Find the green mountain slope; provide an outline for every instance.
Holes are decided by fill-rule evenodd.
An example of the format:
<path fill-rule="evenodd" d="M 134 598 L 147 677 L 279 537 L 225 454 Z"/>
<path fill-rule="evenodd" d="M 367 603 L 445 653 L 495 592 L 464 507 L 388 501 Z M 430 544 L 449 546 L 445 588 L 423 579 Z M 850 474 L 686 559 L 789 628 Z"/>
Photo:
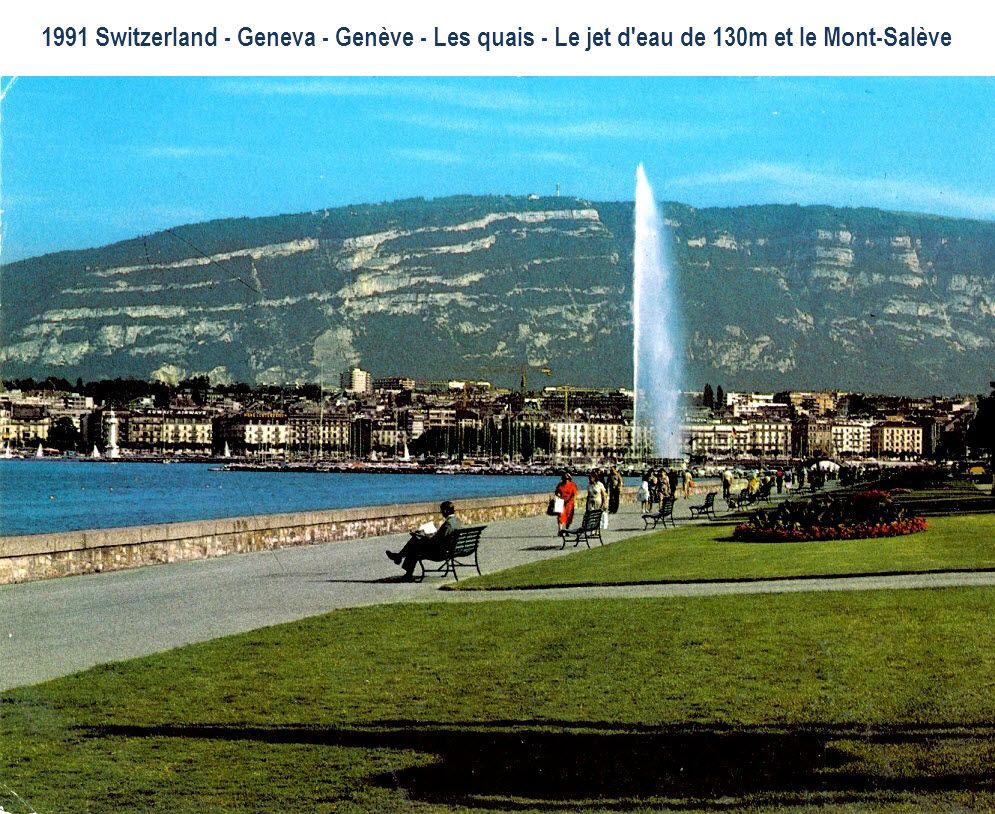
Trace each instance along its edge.
<path fill-rule="evenodd" d="M 580 199 L 464 196 L 428 201 L 418 199 L 256 219 L 233 219 L 190 225 L 104 247 L 33 258 L 0 268 L 1 375 L 139 376 L 205 373 L 253 382 L 330 379 L 354 363 L 379 375 L 474 376 L 511 384 L 516 376 L 506 371 L 525 362 L 553 367 L 553 382 L 624 386 L 631 382 L 632 203 L 592 203 Z M 773 205 L 701 210 L 669 203 L 665 208 L 682 313 L 688 387 L 711 381 L 732 388 L 836 387 L 917 392 L 976 391 L 991 378 L 995 346 L 995 227 L 992 223 L 862 209 Z"/>

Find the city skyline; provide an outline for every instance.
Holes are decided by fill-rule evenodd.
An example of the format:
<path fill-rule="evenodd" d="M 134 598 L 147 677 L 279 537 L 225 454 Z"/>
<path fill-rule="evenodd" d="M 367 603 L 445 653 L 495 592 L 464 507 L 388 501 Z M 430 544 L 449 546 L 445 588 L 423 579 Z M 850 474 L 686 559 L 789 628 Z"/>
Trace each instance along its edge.
<path fill-rule="evenodd" d="M 631 390 L 552 387 L 526 392 L 449 382 L 417 382 L 413 379 L 373 379 L 367 371 L 356 368 L 341 374 L 340 389 L 321 392 L 314 385 L 290 391 L 255 391 L 239 386 L 214 387 L 204 380 L 175 385 L 98 382 L 60 392 L 49 390 L 0 392 L 0 443 L 7 458 L 11 447 L 42 447 L 110 455 L 218 454 L 254 457 L 278 454 L 300 459 L 396 457 L 411 450 L 419 455 L 496 459 L 511 456 L 527 460 L 563 457 L 574 459 L 651 457 L 652 429 L 637 427 Z M 702 391 L 685 392 L 671 428 L 679 444 L 667 461 L 687 456 L 700 462 L 715 458 L 790 457 L 946 456 L 965 452 L 965 431 L 977 409 L 972 398 L 894 397 L 837 391 L 728 392 L 706 385 Z"/>
<path fill-rule="evenodd" d="M 375 78 L 23 78 L 8 86 L 0 119 L 3 195 L 2 263 L 59 250 L 96 246 L 185 223 L 218 218 L 298 212 L 358 203 L 461 194 L 567 194 L 595 200 L 631 200 L 635 166 L 643 161 L 660 197 L 702 207 L 776 203 L 864 206 L 988 220 L 995 218 L 995 161 L 985 144 L 995 109 L 994 81 L 986 78 L 446 78 Z"/>
<path fill-rule="evenodd" d="M 207 378 L 211 389 L 230 390 L 244 388 L 254 392 L 282 391 L 291 392 L 319 388 L 327 399 L 334 393 L 348 390 L 342 385 L 343 377 L 352 375 L 355 369 L 368 376 L 376 389 L 390 389 L 376 385 L 387 381 L 398 382 L 409 381 L 418 388 L 446 383 L 490 387 L 494 392 L 512 393 L 520 390 L 520 386 L 512 386 L 496 379 L 508 377 L 503 374 L 499 377 L 461 377 L 456 375 L 439 378 L 428 378 L 404 374 L 380 374 L 360 367 L 342 371 L 329 371 L 326 379 L 280 383 L 253 383 L 237 380 L 212 382 L 206 373 L 193 374 L 188 379 Z M 980 381 L 977 391 L 938 390 L 934 392 L 914 392 L 910 390 L 884 389 L 867 390 L 836 386 L 767 388 L 759 387 L 726 387 L 720 379 L 701 382 L 701 387 L 691 383 L 677 392 L 683 397 L 700 396 L 706 387 L 730 395 L 735 393 L 768 394 L 795 392 L 857 394 L 875 398 L 918 399 L 970 399 L 982 397 L 988 392 Z M 103 377 L 82 378 L 62 370 L 52 370 L 41 376 L 0 378 L 0 395 L 11 389 L 51 390 L 51 382 L 64 382 L 69 385 L 69 390 L 77 389 L 79 383 L 86 385 L 116 381 L 131 382 L 173 388 L 184 386 L 184 380 L 145 379 L 133 377 L 121 377 L 114 379 Z M 632 385 L 579 385 L 575 383 L 540 380 L 538 384 L 528 386 L 527 393 L 565 390 L 616 392 L 633 393 Z M 36 383 L 33 388 L 23 384 L 28 381 Z"/>

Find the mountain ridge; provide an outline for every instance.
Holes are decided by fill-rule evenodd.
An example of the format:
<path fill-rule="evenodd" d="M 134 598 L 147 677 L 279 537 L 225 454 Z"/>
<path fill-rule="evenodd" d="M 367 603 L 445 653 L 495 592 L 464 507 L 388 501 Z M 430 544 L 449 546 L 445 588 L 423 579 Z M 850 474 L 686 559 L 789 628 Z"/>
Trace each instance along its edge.
<path fill-rule="evenodd" d="M 0 266 L 0 365 L 6 378 L 66 371 L 83 377 L 197 374 L 255 382 L 311 380 L 357 363 L 376 374 L 432 378 L 472 376 L 513 383 L 509 369 L 525 363 L 552 367 L 555 381 L 580 385 L 626 386 L 631 382 L 631 288 L 632 204 L 557 197 L 467 195 L 349 206 L 258 218 L 228 218 L 189 224 L 104 246 L 43 255 Z M 842 388 L 886 391 L 897 382 L 916 392 L 975 391 L 990 379 L 995 333 L 995 223 L 877 209 L 772 204 L 700 209 L 672 202 L 663 204 L 686 334 L 687 387 L 722 381 L 729 389 Z"/>

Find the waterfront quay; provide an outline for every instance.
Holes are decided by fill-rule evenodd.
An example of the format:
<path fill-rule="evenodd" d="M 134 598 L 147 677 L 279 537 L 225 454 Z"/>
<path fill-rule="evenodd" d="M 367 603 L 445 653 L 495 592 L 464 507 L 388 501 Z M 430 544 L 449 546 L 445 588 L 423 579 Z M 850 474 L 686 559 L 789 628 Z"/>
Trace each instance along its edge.
<path fill-rule="evenodd" d="M 398 550 L 407 538 L 407 530 L 419 520 L 438 519 L 437 505 L 419 504 L 338 513 L 343 523 L 347 515 L 376 535 L 311 544 L 253 550 L 239 555 L 166 562 L 157 565 L 16 584 L 0 584 L 0 603 L 5 608 L 0 627 L 0 690 L 35 683 L 100 664 L 159 652 L 184 645 L 345 608 L 396 602 L 437 601 L 452 594 L 437 589 L 451 580 L 428 578 L 422 583 L 398 582 L 400 570 L 383 556 L 385 549 Z M 561 551 L 555 520 L 542 514 L 546 497 L 521 496 L 461 502 L 458 509 L 465 522 L 488 525 L 478 550 L 481 570 L 487 573 L 577 551 L 571 545 Z M 612 517 L 604 540 L 609 544 L 644 533 L 638 506 L 627 492 L 620 513 Z M 96 545 L 98 538 L 108 542 L 122 530 L 77 534 L 77 540 L 89 535 L 92 546 L 78 555 L 111 556 Z M 231 521 L 232 527 L 252 525 L 247 517 Z M 0 551 L 9 552 L 10 538 L 0 538 Z M 681 500 L 678 516 L 689 515 Z M 395 523 L 393 533 L 385 531 L 389 522 Z"/>
<path fill-rule="evenodd" d="M 438 502 L 423 502 L 411 504 L 357 507 L 319 511 L 247 516 L 150 525 L 0 537 L 0 584 L 73 576 L 177 562 L 404 533 L 438 519 Z M 470 499 L 459 503 L 461 517 L 466 524 L 479 525 L 503 519 L 541 515 L 547 506 L 548 494 L 534 494 Z"/>

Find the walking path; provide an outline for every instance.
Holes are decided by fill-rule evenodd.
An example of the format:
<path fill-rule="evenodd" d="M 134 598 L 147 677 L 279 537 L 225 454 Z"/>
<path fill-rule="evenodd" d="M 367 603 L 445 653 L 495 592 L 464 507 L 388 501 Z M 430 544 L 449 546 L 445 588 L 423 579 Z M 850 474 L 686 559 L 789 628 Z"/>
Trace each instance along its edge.
<path fill-rule="evenodd" d="M 422 583 L 398 583 L 399 569 L 386 559 L 384 549 L 399 549 L 407 535 L 363 539 L 22 584 L 0 586 L 0 691 L 77 672 L 98 664 L 121 660 L 344 608 L 399 602 L 464 602 L 605 597 L 687 597 L 719 594 L 932 587 L 995 584 L 995 572 L 790 580 L 612 586 L 519 591 L 441 591 L 438 577 Z M 546 516 L 492 522 L 479 549 L 481 570 L 487 573 L 576 551 L 572 546 L 561 552 L 553 520 Z M 628 504 L 611 521 L 613 527 L 604 534 L 608 545 L 644 532 L 637 505 Z M 675 512 L 679 520 L 688 516 L 687 501 L 679 500 Z"/>

